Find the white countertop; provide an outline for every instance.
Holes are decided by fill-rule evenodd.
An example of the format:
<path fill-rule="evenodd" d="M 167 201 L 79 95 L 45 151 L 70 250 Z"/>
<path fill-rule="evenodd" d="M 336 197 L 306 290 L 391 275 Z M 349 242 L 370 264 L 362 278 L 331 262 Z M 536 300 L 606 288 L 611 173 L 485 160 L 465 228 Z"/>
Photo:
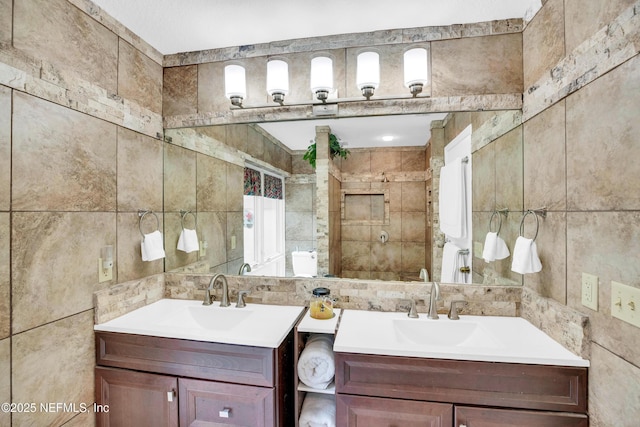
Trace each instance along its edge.
<path fill-rule="evenodd" d="M 277 348 L 282 342 L 294 326 L 304 307 L 296 306 L 280 306 L 248 303 L 245 308 L 236 308 L 235 303 L 228 307 L 220 307 L 218 301 L 209 306 L 202 305 L 202 301 L 192 300 L 163 299 L 107 322 L 93 326 L 95 331 L 117 332 L 161 337 L 262 347 Z"/>
<path fill-rule="evenodd" d="M 334 351 L 353 353 L 430 358 L 532 364 L 584 367 L 589 367 L 589 361 L 575 355 L 523 318 L 490 316 L 474 316 L 460 315 L 460 320 L 449 320 L 446 315 L 440 315 L 438 320 L 428 319 L 425 314 L 420 314 L 420 319 L 409 319 L 406 313 L 344 310 L 334 344 Z"/>

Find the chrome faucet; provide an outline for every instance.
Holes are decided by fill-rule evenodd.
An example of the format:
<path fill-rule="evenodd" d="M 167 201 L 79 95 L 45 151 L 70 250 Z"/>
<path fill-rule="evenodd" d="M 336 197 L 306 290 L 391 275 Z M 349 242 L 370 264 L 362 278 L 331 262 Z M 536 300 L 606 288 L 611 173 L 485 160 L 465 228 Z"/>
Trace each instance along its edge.
<path fill-rule="evenodd" d="M 433 282 L 431 292 L 430 291 L 429 309 L 427 317 L 434 320 L 438 319 L 437 306 L 437 301 L 441 299 L 440 294 L 440 287 L 437 282 Z"/>
<path fill-rule="evenodd" d="M 238 275 L 244 275 L 245 272 L 251 272 L 251 268 L 249 264 L 247 263 L 243 263 L 240 268 L 239 271 Z"/>
<path fill-rule="evenodd" d="M 220 307 L 226 307 L 230 305 L 228 291 L 228 286 L 226 278 L 223 274 L 219 273 L 212 278 L 207 289 L 206 290 L 203 305 L 211 305 L 213 300 L 211 294 L 211 292 L 219 278 L 222 283 L 222 299 L 220 303 Z"/>

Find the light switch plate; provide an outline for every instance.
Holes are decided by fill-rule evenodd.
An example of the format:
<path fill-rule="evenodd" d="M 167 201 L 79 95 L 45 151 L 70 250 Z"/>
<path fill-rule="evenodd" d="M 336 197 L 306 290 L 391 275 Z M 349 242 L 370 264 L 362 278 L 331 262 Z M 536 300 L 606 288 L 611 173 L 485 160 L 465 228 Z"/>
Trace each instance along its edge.
<path fill-rule="evenodd" d="M 581 296 L 582 305 L 592 309 L 598 312 L 598 276 L 582 272 L 582 277 L 582 298 Z"/>
<path fill-rule="evenodd" d="M 611 283 L 611 312 L 612 316 L 618 318 L 635 326 L 640 328 L 640 289 L 617 282 L 613 281 Z"/>

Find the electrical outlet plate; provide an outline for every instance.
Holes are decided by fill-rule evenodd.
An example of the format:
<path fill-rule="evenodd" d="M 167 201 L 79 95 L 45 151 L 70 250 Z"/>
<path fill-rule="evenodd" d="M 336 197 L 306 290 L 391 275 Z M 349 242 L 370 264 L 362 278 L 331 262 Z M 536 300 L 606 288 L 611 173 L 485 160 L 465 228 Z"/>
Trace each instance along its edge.
<path fill-rule="evenodd" d="M 640 327 L 640 289 L 617 282 L 613 281 L 611 283 L 611 312 L 612 316 L 629 323 L 637 327 Z"/>
<path fill-rule="evenodd" d="M 598 276 L 582 272 L 582 293 L 581 297 L 582 305 L 592 309 L 598 312 Z"/>
<path fill-rule="evenodd" d="M 103 268 L 102 263 L 102 258 L 98 258 L 98 269 L 99 283 L 101 283 L 107 281 L 112 280 L 113 276 L 113 267 L 105 269 Z"/>

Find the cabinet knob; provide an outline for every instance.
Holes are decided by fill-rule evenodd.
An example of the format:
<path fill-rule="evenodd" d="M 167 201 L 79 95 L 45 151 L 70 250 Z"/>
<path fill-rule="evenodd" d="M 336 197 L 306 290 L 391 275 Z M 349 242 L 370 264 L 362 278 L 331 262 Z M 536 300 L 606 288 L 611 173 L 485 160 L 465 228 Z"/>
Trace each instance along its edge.
<path fill-rule="evenodd" d="M 232 409 L 230 408 L 225 407 L 223 410 L 219 411 L 219 417 L 222 418 L 229 418 L 231 414 Z"/>
<path fill-rule="evenodd" d="M 176 395 L 176 393 L 175 389 L 171 389 L 173 390 L 167 392 L 167 398 L 168 402 L 173 402 Z"/>

